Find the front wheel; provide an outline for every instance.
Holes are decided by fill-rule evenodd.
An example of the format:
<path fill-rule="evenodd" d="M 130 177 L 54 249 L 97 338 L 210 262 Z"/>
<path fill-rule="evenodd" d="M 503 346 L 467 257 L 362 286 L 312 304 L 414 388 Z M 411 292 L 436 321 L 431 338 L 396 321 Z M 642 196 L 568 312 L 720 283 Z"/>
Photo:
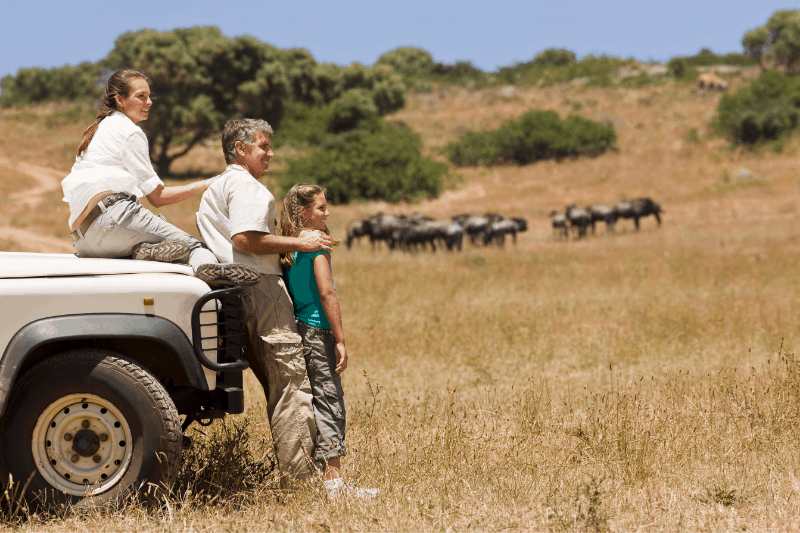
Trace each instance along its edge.
<path fill-rule="evenodd" d="M 157 379 L 137 364 L 113 352 L 91 349 L 83 349 L 66 352 L 43 362 L 30 369 L 15 385 L 1 432 L 0 453 L 6 470 L 20 486 L 27 483 L 26 500 L 35 505 L 66 502 L 81 506 L 102 506 L 126 494 L 147 488 L 150 494 L 159 494 L 174 482 L 180 465 L 181 443 L 180 419 L 173 402 Z"/>

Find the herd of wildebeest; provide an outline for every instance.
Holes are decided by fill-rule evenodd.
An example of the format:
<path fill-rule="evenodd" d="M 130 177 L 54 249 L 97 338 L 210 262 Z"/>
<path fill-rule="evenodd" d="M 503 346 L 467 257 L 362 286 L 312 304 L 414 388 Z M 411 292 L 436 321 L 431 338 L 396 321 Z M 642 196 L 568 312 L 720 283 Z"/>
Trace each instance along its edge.
<path fill-rule="evenodd" d="M 367 237 L 374 249 L 379 242 L 385 243 L 389 250 L 400 250 L 408 252 L 443 249 L 461 252 L 465 236 L 473 246 L 504 245 L 509 235 L 517 243 L 517 234 L 528 230 L 527 220 L 517 217 L 507 218 L 495 213 L 479 215 L 469 213 L 453 216 L 450 221 L 440 221 L 417 213 L 411 216 L 378 213 L 361 220 L 354 221 L 348 225 L 346 243 L 348 249 L 363 237 Z M 613 231 L 618 219 L 633 219 L 636 230 L 639 231 L 639 219 L 653 214 L 660 225 L 662 208 L 650 198 L 637 198 L 629 201 L 622 201 L 611 207 L 593 204 L 583 209 L 571 204 L 563 214 L 556 211 L 551 212 L 554 240 L 568 239 L 572 230 L 573 238 L 580 239 L 586 236 L 589 228 L 595 232 L 597 222 L 605 222 L 607 231 Z"/>
<path fill-rule="evenodd" d="M 409 252 L 425 251 L 429 247 L 433 251 L 444 248 L 453 251 L 461 251 L 465 234 L 472 245 L 485 246 L 493 244 L 503 246 L 508 235 L 512 237 L 515 244 L 517 233 L 527 231 L 527 221 L 522 218 L 505 218 L 498 214 L 488 213 L 482 216 L 473 214 L 456 215 L 449 221 L 441 221 L 418 214 L 410 216 L 379 213 L 367 218 L 353 222 L 348 226 L 346 243 L 349 249 L 355 241 L 366 236 L 374 248 L 377 243 L 384 242 L 391 251 L 397 249 Z"/>
<path fill-rule="evenodd" d="M 627 201 L 622 201 L 611 207 L 595 204 L 589 205 L 584 210 L 574 205 L 567 206 L 564 214 L 555 211 L 551 212 L 553 235 L 554 240 L 568 239 L 572 229 L 573 238 L 581 239 L 586 236 L 589 226 L 594 234 L 597 222 L 605 222 L 607 231 L 614 231 L 616 222 L 620 219 L 633 219 L 636 231 L 640 228 L 639 220 L 650 215 L 654 215 L 660 227 L 661 221 L 660 215 L 662 211 L 661 206 L 649 198 L 643 197 Z"/>

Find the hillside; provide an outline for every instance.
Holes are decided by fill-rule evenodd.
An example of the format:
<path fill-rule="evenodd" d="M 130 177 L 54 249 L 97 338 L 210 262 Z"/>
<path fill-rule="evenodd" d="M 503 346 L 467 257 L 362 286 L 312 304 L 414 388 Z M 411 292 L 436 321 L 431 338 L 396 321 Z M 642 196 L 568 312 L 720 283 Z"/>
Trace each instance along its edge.
<path fill-rule="evenodd" d="M 611 122 L 619 135 L 618 151 L 599 157 L 558 162 L 550 161 L 527 166 L 454 169 L 446 191 L 440 198 L 411 205 L 387 205 L 380 202 L 353 204 L 336 210 L 332 227 L 343 229 L 348 220 L 379 211 L 398 213 L 418 212 L 441 219 L 458 213 L 494 211 L 507 215 L 530 217 L 532 230 L 522 241 L 528 245 L 549 240 L 549 212 L 571 203 L 612 205 L 622 199 L 649 195 L 666 208 L 667 228 L 689 224 L 704 225 L 725 220 L 725 225 L 743 219 L 796 215 L 793 197 L 798 166 L 795 162 L 797 141 L 788 142 L 780 154 L 767 147 L 755 153 L 728 149 L 726 141 L 712 136 L 709 126 L 720 95 L 698 93 L 693 83 L 668 83 L 636 89 L 614 88 L 585 88 L 569 84 L 545 89 L 508 87 L 471 92 L 464 89 L 435 90 L 427 94 L 410 94 L 407 107 L 387 119 L 403 121 L 422 135 L 427 152 L 441 159 L 440 149 L 468 129 L 495 128 L 505 119 L 516 117 L 531 109 L 554 109 L 563 116 L 573 112 L 590 119 Z M 30 187 L 41 187 L 37 181 L 28 182 L 21 163 L 39 165 L 67 174 L 74 157 L 74 146 L 91 114 L 86 108 L 79 114 L 69 106 L 56 104 L 29 109 L 0 111 L 0 156 L 5 159 L 0 166 L 0 181 L 5 203 Z M 68 241 L 68 233 L 58 220 L 66 220 L 66 206 L 57 201 L 58 191 L 46 198 L 52 205 L 44 212 L 10 202 L 0 216 L 2 223 L 23 228 L 41 228 L 44 234 Z M 187 175 L 213 175 L 225 166 L 217 144 L 210 141 L 176 162 L 175 171 Z M 197 201 L 160 210 L 170 219 L 193 233 L 193 214 Z M 747 169 L 755 179 L 738 180 L 740 169 Z M 733 77 L 731 91 L 749 81 Z M 279 172 L 281 167 L 279 151 L 272 167 Z"/>
<path fill-rule="evenodd" d="M 380 211 L 446 218 L 459 213 L 492 211 L 527 218 L 530 230 L 503 248 L 468 246 L 461 253 L 395 253 L 365 243 L 334 250 L 334 274 L 347 333 L 350 365 L 343 377 L 348 413 L 348 455 L 343 461 L 345 478 L 382 490 L 379 501 L 321 505 L 319 487 L 285 496 L 274 483 L 235 494 L 225 492 L 225 480 L 216 495 L 186 492 L 184 484 L 165 507 L 150 511 L 132 505 L 111 513 L 69 513 L 23 524 L 22 531 L 105 531 L 112 516 L 121 530 L 163 531 L 189 524 L 191 530 L 450 531 L 494 530 L 607 531 L 658 530 L 793 530 L 799 528 L 797 430 L 800 426 L 800 364 L 793 353 L 799 348 L 800 268 L 800 140 L 793 138 L 752 151 L 732 149 L 708 130 L 720 93 L 698 93 L 693 84 L 666 81 L 639 88 L 593 88 L 577 85 L 518 89 L 442 90 L 410 95 L 407 107 L 388 118 L 403 121 L 422 135 L 427 153 L 441 159 L 440 148 L 468 129 L 494 127 L 531 109 L 549 109 L 613 123 L 619 136 L 618 150 L 599 157 L 503 167 L 454 169 L 442 197 L 413 204 L 358 203 L 331 207 L 330 229 L 340 237 L 349 221 Z M 56 186 L 59 173 L 67 175 L 80 134 L 91 116 L 68 105 L 0 111 L 0 248 L 8 250 L 68 250 L 67 209 Z M 663 225 L 648 217 L 636 233 L 631 221 L 621 220 L 614 235 L 599 231 L 583 241 L 553 241 L 549 213 L 571 204 L 612 203 L 647 195 L 663 206 Z M 269 436 L 261 390 L 251 374 L 245 374 L 247 421 L 252 456 L 266 462 Z M 175 170 L 188 176 L 213 174 L 224 167 L 218 143 L 207 143 L 176 163 Z M 203 459 L 238 431 L 219 423 L 194 435 L 193 457 Z M 197 199 L 159 210 L 172 222 L 193 233 Z M 195 490 L 208 477 L 199 469 L 182 473 Z M 734 74 L 731 91 L 750 81 Z M 279 150 L 270 168 L 281 170 Z"/>

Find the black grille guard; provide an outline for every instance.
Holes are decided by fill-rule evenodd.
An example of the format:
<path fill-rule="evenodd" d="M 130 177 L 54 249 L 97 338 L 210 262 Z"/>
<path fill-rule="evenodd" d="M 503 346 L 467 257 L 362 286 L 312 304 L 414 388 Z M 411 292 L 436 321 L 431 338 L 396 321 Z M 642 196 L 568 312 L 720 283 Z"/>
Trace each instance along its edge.
<path fill-rule="evenodd" d="M 243 307 L 240 298 L 243 292 L 243 287 L 231 287 L 212 291 L 200 297 L 193 307 L 191 319 L 192 331 L 192 340 L 195 353 L 198 359 L 204 367 L 216 372 L 242 371 L 250 367 L 244 357 Z M 215 327 L 216 335 L 202 337 L 202 327 Z M 214 313 L 213 322 L 201 323 L 201 315 Z M 203 306 L 212 299 L 216 301 L 215 309 L 202 310 Z M 217 355 L 217 363 L 211 361 L 205 353 L 214 351 Z M 204 348 L 204 340 L 208 344 L 214 339 L 214 348 Z"/>

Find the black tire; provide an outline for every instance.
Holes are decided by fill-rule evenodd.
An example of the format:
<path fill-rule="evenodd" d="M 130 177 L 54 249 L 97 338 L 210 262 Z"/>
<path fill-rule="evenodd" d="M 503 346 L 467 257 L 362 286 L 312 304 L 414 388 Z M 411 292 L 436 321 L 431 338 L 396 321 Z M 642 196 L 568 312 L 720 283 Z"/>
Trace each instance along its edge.
<path fill-rule="evenodd" d="M 154 501 L 175 482 L 180 465 L 182 437 L 180 419 L 174 403 L 156 378 L 136 363 L 114 352 L 94 349 L 82 349 L 64 352 L 29 369 L 16 384 L 0 430 L 0 454 L 5 472 L 12 475 L 15 483 L 28 484 L 24 498 L 34 507 L 65 503 L 81 507 L 101 507 L 135 492 Z"/>

